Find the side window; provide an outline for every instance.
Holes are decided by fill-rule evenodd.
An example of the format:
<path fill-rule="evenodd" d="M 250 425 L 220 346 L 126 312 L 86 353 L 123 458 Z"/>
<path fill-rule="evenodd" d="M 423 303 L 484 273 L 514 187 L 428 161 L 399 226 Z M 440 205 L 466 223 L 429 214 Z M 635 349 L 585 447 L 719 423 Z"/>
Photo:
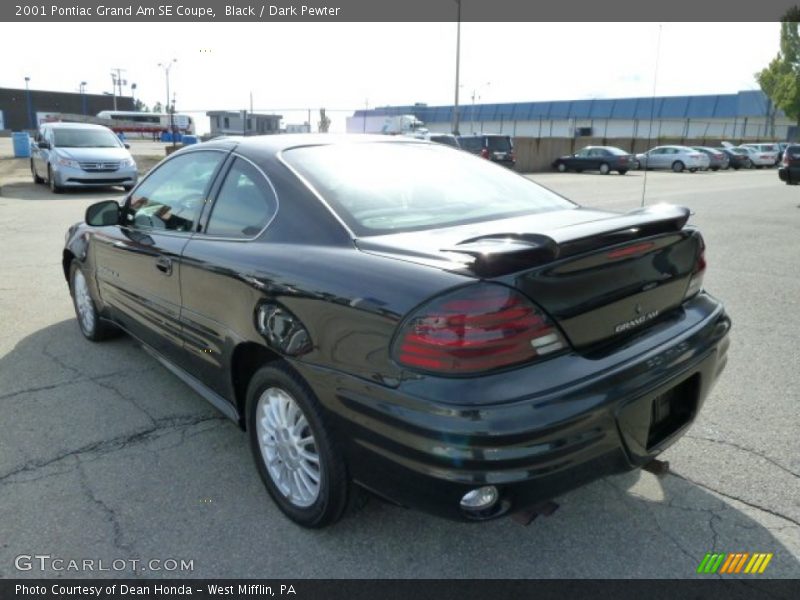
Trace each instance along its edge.
<path fill-rule="evenodd" d="M 576 156 L 581 157 L 586 157 L 590 155 L 591 150 L 587 148 L 584 148 L 577 153 Z"/>
<path fill-rule="evenodd" d="M 277 210 L 277 200 L 271 187 L 260 172 L 247 161 L 237 158 L 230 169 L 215 201 L 206 230 L 209 235 L 229 237 L 252 237 L 260 232 Z"/>
<path fill-rule="evenodd" d="M 127 216 L 128 224 L 140 229 L 156 229 L 176 231 L 193 231 L 204 203 L 212 177 L 218 165 L 225 157 L 224 153 L 219 152 L 199 151 L 178 156 L 170 160 L 155 171 L 138 187 L 130 198 L 127 208 Z"/>

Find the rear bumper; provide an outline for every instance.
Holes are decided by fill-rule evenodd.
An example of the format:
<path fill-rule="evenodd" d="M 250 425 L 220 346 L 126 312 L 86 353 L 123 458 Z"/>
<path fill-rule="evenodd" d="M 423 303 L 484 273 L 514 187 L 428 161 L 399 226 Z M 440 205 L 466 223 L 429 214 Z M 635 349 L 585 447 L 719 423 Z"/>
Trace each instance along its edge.
<path fill-rule="evenodd" d="M 730 321 L 721 305 L 703 293 L 672 318 L 650 328 L 647 333 L 606 355 L 583 356 L 573 352 L 532 366 L 489 376 L 455 379 L 414 376 L 393 385 L 383 385 L 300 363 L 296 365 L 327 409 L 346 453 L 353 480 L 395 503 L 455 519 L 467 518 L 458 505 L 464 493 L 481 485 L 496 485 L 503 500 L 488 518 L 520 510 L 604 476 L 643 466 L 675 441 L 688 429 L 726 361 Z M 666 430 L 653 428 L 653 400 L 680 384 L 686 413 Z"/>

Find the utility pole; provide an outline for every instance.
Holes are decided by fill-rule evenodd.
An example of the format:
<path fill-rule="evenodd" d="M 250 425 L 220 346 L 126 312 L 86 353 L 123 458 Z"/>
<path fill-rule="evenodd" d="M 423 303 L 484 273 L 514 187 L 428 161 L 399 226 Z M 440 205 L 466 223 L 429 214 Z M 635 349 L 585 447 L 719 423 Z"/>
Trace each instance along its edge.
<path fill-rule="evenodd" d="M 35 129 L 33 118 L 33 111 L 32 107 L 31 96 L 29 86 L 30 76 L 25 76 L 26 101 L 27 107 L 29 129 Z"/>
<path fill-rule="evenodd" d="M 455 96 L 453 117 L 452 124 L 452 131 L 453 135 L 460 135 L 459 128 L 459 92 L 460 62 L 460 36 L 461 14 L 461 0 L 455 0 L 457 4 L 457 34 L 456 57 L 455 84 Z"/>
<path fill-rule="evenodd" d="M 122 86 L 127 84 L 127 80 L 123 79 L 123 74 L 127 70 L 116 67 L 111 71 L 113 94 L 113 107 L 116 112 L 117 108 L 117 95 L 122 96 Z M 118 87 L 119 94 L 117 94 L 117 89 Z"/>
<path fill-rule="evenodd" d="M 158 66 L 164 70 L 166 81 L 166 107 L 169 117 L 170 132 L 174 148 L 176 144 L 174 126 L 174 102 L 171 110 L 170 105 L 170 78 L 169 78 L 171 67 L 178 61 L 174 57 L 173 59 L 164 63 L 158 63 Z"/>

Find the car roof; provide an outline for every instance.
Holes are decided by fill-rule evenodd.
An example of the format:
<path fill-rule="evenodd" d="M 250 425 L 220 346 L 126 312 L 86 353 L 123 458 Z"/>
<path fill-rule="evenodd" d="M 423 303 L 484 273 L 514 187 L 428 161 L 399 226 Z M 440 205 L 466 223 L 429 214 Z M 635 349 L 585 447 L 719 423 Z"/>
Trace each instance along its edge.
<path fill-rule="evenodd" d="M 47 122 L 41 124 L 40 127 L 50 127 L 58 129 L 90 129 L 112 131 L 107 127 L 99 124 L 64 122 Z"/>
<path fill-rule="evenodd" d="M 276 154 L 283 151 L 298 147 L 339 144 L 366 143 L 431 143 L 424 140 L 407 136 L 393 135 L 365 134 L 315 134 L 299 133 L 297 134 L 278 134 L 255 136 L 226 136 L 213 139 L 198 145 L 192 145 L 199 148 L 211 148 L 215 147 L 228 148 L 235 146 L 239 151 L 257 154 Z"/>

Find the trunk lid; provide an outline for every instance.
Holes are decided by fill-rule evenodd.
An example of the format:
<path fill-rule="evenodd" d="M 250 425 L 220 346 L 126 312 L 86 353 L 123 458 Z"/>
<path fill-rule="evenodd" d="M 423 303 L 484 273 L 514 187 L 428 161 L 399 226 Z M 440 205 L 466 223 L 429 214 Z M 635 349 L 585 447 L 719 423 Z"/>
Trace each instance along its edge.
<path fill-rule="evenodd" d="M 361 238 L 355 244 L 363 251 L 411 261 L 501 282 L 519 289 L 548 313 L 559 325 L 573 346 L 580 349 L 603 343 L 642 329 L 682 304 L 703 244 L 699 231 L 685 227 L 690 212 L 685 208 L 660 205 L 621 214 L 579 208 L 443 229 Z"/>

